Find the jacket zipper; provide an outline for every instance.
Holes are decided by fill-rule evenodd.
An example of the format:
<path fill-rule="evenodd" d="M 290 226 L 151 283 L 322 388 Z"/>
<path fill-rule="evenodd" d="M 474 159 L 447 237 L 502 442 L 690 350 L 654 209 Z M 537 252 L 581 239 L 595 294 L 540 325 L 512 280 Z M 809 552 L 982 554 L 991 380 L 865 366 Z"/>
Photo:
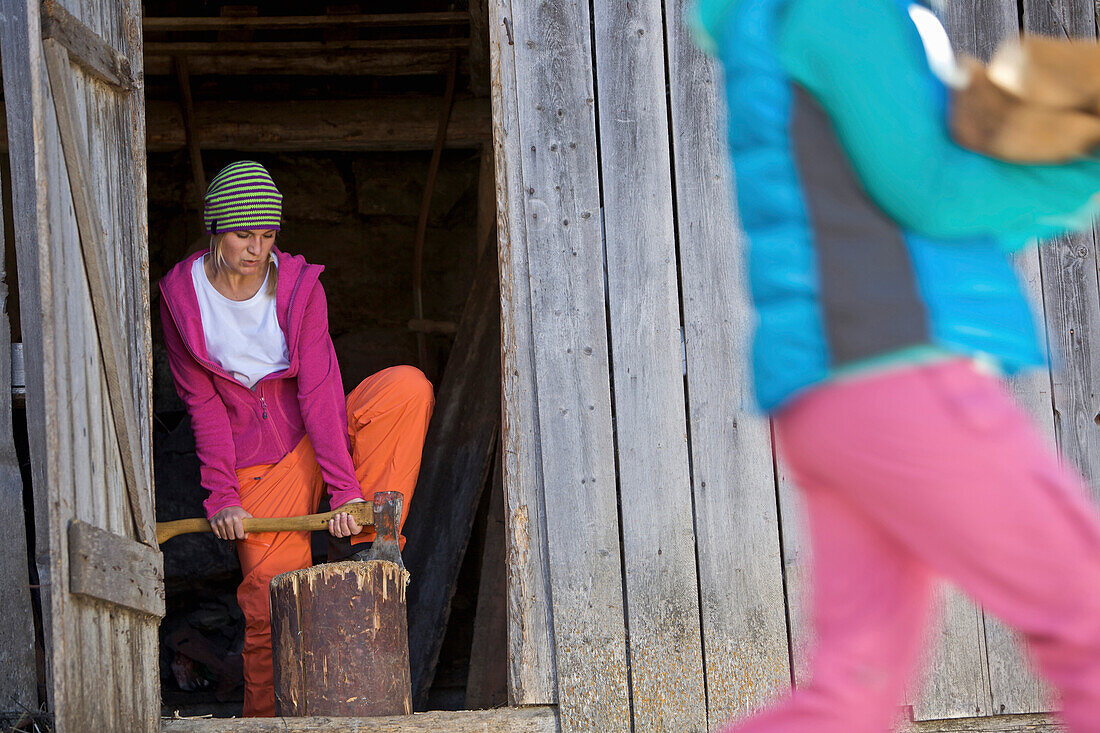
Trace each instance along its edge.
<path fill-rule="evenodd" d="M 262 418 L 265 422 L 269 420 L 268 407 L 265 398 L 262 393 L 263 385 L 262 379 L 257 385 L 256 390 L 262 410 Z M 267 423 L 274 436 L 275 441 L 281 452 L 285 455 L 288 451 L 278 430 L 273 424 Z"/>

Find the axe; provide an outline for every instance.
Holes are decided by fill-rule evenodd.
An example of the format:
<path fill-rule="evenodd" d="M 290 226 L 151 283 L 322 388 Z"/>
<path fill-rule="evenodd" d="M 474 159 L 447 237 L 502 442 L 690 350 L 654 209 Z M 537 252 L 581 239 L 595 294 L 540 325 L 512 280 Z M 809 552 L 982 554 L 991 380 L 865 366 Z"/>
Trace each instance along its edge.
<path fill-rule="evenodd" d="M 250 517 L 243 520 L 245 532 L 299 531 L 327 530 L 328 521 L 340 513 L 349 513 L 358 524 L 365 527 L 376 523 L 375 517 L 378 513 L 378 496 L 392 494 L 396 494 L 398 498 L 397 506 L 398 518 L 401 510 L 400 494 L 396 492 L 378 492 L 374 509 L 370 511 L 371 503 L 357 502 L 329 512 L 302 516 L 268 518 Z M 161 544 L 178 535 L 192 533 L 212 532 L 212 528 L 208 520 L 202 517 L 157 523 L 156 528 L 157 543 Z M 395 527 L 397 520 L 392 520 Z"/>

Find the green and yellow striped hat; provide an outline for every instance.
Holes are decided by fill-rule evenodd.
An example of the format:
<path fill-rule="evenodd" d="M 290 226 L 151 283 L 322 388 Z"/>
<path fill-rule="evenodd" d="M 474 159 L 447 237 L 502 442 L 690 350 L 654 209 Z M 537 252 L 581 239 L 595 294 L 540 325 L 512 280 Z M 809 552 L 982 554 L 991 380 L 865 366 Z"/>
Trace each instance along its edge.
<path fill-rule="evenodd" d="M 239 161 L 226 166 L 215 177 L 210 184 L 204 198 L 204 226 L 210 234 L 257 229 L 270 230 L 280 230 L 282 196 L 276 187 L 268 171 L 259 163 L 252 161 Z"/>

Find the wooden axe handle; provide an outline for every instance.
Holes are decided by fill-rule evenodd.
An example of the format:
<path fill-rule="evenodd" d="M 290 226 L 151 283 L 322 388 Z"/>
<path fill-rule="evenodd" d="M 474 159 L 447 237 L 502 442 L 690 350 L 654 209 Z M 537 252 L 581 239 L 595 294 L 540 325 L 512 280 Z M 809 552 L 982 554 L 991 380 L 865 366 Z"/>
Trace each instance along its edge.
<path fill-rule="evenodd" d="M 277 518 L 245 518 L 243 521 L 245 532 L 300 531 L 327 530 L 328 521 L 339 513 L 349 513 L 360 526 L 368 526 L 374 524 L 373 505 L 369 502 L 356 502 L 333 511 L 311 515 Z M 158 545 L 180 534 L 210 532 L 212 528 L 208 520 L 201 518 L 187 519 L 157 523 L 156 530 Z"/>

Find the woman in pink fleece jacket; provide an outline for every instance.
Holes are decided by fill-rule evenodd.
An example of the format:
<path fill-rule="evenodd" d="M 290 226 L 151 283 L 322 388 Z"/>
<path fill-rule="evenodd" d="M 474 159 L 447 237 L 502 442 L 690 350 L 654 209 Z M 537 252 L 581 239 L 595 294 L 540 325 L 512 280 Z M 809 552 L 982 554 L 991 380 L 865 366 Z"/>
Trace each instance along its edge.
<path fill-rule="evenodd" d="M 290 516 L 315 512 L 326 488 L 333 508 L 372 498 L 376 491 L 399 491 L 404 495 L 403 524 L 418 474 L 424 438 L 434 402 L 431 385 L 414 366 L 393 367 L 366 378 L 345 400 L 339 368 L 328 329 L 327 300 L 318 278 L 324 268 L 274 248 L 281 215 L 281 196 L 266 170 L 258 163 L 243 161 L 228 166 L 215 177 L 206 193 L 204 219 L 212 240 L 210 250 L 186 257 L 161 280 L 163 330 L 175 385 L 190 414 L 203 485 L 210 493 L 203 506 L 218 538 L 236 540 L 244 578 L 237 595 L 246 619 L 244 714 L 274 715 L 268 586 L 273 576 L 312 564 L 308 532 L 244 533 L 242 519 L 249 516 Z M 357 543 L 374 539 L 345 512 L 330 523 L 329 532 Z"/>

